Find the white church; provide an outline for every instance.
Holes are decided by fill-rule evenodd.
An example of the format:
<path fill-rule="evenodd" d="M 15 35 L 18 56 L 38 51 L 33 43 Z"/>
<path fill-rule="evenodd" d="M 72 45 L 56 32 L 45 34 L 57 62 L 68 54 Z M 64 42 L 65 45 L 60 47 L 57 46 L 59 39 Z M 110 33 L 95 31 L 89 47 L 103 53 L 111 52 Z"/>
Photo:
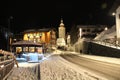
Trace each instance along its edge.
<path fill-rule="evenodd" d="M 62 17 L 60 23 L 58 30 L 58 36 L 59 36 L 57 40 L 57 46 L 65 46 L 66 44 L 66 31 L 63 21 Z"/>

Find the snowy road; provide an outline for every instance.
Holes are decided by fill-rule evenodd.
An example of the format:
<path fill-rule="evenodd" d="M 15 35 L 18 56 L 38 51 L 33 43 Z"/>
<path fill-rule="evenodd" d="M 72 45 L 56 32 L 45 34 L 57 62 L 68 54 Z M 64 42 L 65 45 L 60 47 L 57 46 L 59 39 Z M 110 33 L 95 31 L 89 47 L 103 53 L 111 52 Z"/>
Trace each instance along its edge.
<path fill-rule="evenodd" d="M 41 80 L 107 80 L 109 79 L 102 78 L 98 76 L 93 75 L 95 74 L 90 74 L 86 73 L 81 69 L 73 64 L 70 63 L 64 59 L 59 56 L 55 55 L 54 55 L 50 57 L 46 60 L 40 63 L 40 74 L 41 72 L 40 76 Z"/>
<path fill-rule="evenodd" d="M 78 65 L 83 68 L 85 69 L 89 69 L 88 70 L 93 72 L 101 76 L 106 77 L 106 78 L 112 80 L 110 79 L 114 80 L 112 79 L 116 80 L 120 80 L 120 75 L 119 77 L 120 73 L 120 65 L 118 64 L 112 64 L 104 62 L 98 61 L 91 59 L 86 58 L 74 55 L 75 54 L 65 54 L 67 55 L 63 54 L 65 55 L 61 55 L 62 57 L 71 62 Z"/>
<path fill-rule="evenodd" d="M 61 58 L 60 54 L 55 54 L 48 57 L 47 57 L 42 61 L 38 63 L 19 63 L 19 66 L 21 67 L 17 68 L 15 67 L 6 80 L 120 80 L 120 77 L 118 76 L 120 73 L 120 67 L 119 69 L 120 64 L 116 65 L 112 65 L 104 63 L 90 59 L 87 59 L 83 57 L 71 55 L 63 55 Z M 109 73 L 107 72 L 108 70 L 109 72 Z M 106 65 L 108 66 L 103 66 Z M 102 68 L 103 70 L 100 69 Z M 106 69 L 107 68 L 109 69 Z"/>

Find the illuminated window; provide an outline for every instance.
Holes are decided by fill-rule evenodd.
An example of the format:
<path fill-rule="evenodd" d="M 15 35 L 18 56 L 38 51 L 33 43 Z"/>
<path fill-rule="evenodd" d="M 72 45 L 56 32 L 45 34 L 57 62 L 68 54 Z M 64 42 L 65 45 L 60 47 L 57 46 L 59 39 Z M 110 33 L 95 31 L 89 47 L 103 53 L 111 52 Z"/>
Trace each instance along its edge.
<path fill-rule="evenodd" d="M 29 51 L 32 52 L 36 51 L 35 50 L 35 47 L 29 47 Z"/>
<path fill-rule="evenodd" d="M 16 47 L 16 52 L 18 53 L 22 51 L 22 47 Z"/>
<path fill-rule="evenodd" d="M 28 52 L 28 47 L 23 47 L 23 51 L 25 52 Z"/>

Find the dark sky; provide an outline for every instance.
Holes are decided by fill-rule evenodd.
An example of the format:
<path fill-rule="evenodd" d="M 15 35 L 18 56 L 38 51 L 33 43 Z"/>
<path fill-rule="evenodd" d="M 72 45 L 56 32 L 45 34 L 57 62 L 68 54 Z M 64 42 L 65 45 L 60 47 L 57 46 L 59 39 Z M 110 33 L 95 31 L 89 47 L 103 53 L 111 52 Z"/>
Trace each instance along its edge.
<path fill-rule="evenodd" d="M 11 30 L 17 33 L 18 32 L 24 31 L 26 29 L 36 28 L 51 27 L 59 27 L 61 17 L 63 18 L 65 26 L 68 32 L 70 30 L 71 26 L 75 24 L 79 24 L 83 25 L 86 24 L 86 25 L 90 24 L 94 25 L 99 24 L 108 24 L 110 25 L 114 23 L 113 19 L 115 18 L 110 16 L 109 17 L 108 12 L 112 6 L 114 0 L 66 0 L 53 0 L 55 1 L 49 0 L 7 0 L 9 1 L 4 0 L 2 1 L 0 1 L 0 14 L 0 25 L 7 27 L 8 23 L 8 21 L 7 21 L 10 16 L 13 16 L 13 19 L 11 19 Z"/>

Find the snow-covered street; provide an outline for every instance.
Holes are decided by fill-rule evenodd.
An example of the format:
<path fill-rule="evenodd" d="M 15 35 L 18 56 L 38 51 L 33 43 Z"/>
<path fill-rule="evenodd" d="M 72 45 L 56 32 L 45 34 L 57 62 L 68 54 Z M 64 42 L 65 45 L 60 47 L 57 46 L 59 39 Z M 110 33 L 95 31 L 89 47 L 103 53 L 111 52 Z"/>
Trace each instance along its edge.
<path fill-rule="evenodd" d="M 67 61 L 61 57 L 59 56 L 54 56 L 54 54 L 57 55 L 59 54 L 59 52 L 61 53 L 61 51 L 57 51 L 56 52 L 55 51 L 53 55 L 52 53 L 52 56 L 48 55 L 46 57 L 44 60 L 38 63 L 19 63 L 19 66 L 21 67 L 17 68 L 15 67 L 11 73 L 8 77 L 7 80 L 110 80 L 108 79 L 107 79 L 94 73 L 92 73 L 79 67 L 80 66 L 75 65 L 72 63 Z M 107 62 L 108 61 L 112 63 L 114 63 L 118 64 L 120 61 L 120 59 L 116 58 L 103 57 L 99 56 L 85 55 L 80 55 L 80 56 L 93 59 Z M 79 53 L 74 53 L 77 54 Z M 39 77 L 40 79 L 37 78 Z M 74 54 L 73 52 L 72 54 Z M 113 80 L 112 78 L 111 80 Z M 56 53 L 57 52 L 57 54 Z"/>
<path fill-rule="evenodd" d="M 93 77 L 88 75 L 81 70 L 78 69 L 76 65 L 76 67 L 70 64 L 59 57 L 53 57 L 49 59 L 43 62 L 42 61 L 40 65 L 41 73 L 41 80 L 97 80 L 98 78 L 97 77 Z"/>
<path fill-rule="evenodd" d="M 53 58 L 49 58 L 45 60 L 42 62 L 39 63 L 41 64 L 33 63 L 22 63 L 20 64 L 20 68 L 16 68 L 16 67 L 14 68 L 12 73 L 9 76 L 7 80 L 39 80 L 37 79 L 38 75 L 40 76 L 40 80 L 97 80 L 97 78 L 91 77 L 87 75 L 81 71 L 78 70 L 74 68 L 75 69 L 71 68 L 74 67 L 70 64 L 66 63 L 67 62 L 61 59 L 63 58 L 57 57 L 51 57 Z M 38 70 L 38 69 L 37 65 L 40 65 L 40 74 L 36 74 L 39 72 L 37 70 L 35 73 L 35 69 Z M 24 65 L 21 65 L 22 64 Z"/>

